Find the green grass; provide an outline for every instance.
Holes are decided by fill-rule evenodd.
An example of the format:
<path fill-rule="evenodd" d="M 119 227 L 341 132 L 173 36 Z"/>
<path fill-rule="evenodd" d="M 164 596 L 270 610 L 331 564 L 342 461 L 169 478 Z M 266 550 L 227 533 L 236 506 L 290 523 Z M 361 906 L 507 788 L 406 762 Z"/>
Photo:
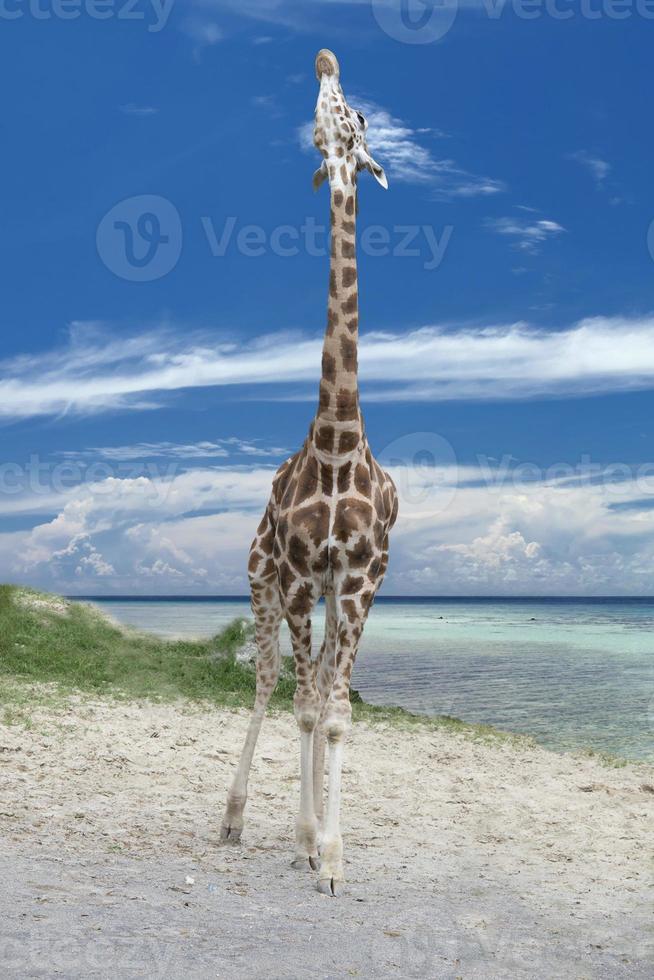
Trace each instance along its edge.
<path fill-rule="evenodd" d="M 118 626 L 92 607 L 25 589 L 6 585 L 0 587 L 0 719 L 6 724 L 31 724 L 30 709 L 35 704 L 35 685 L 39 685 L 39 704 L 55 704 L 61 697 L 76 693 L 106 697 L 210 703 L 222 707 L 251 707 L 255 692 L 255 673 L 251 666 L 237 662 L 235 654 L 253 636 L 252 625 L 237 619 L 220 634 L 206 641 L 165 640 Z M 496 731 L 489 726 L 470 725 L 450 717 L 427 718 L 396 707 L 378 707 L 365 703 L 354 689 L 351 693 L 354 720 L 388 724 L 398 728 L 441 728 L 483 741 L 505 742 L 524 747 L 532 744 L 530 739 Z M 292 663 L 287 659 L 270 707 L 290 711 L 295 687 Z"/>
<path fill-rule="evenodd" d="M 229 706 L 251 705 L 255 690 L 255 676 L 253 670 L 235 660 L 235 653 L 251 636 L 251 627 L 243 621 L 235 621 L 216 637 L 205 641 L 170 641 L 118 627 L 90 606 L 66 601 L 63 613 L 56 611 L 62 600 L 24 589 L 0 585 L 0 679 L 14 682 L 18 680 L 58 685 L 60 689 L 94 694 L 163 700 L 191 699 Z M 273 705 L 290 707 L 295 685 L 287 678 L 282 678 L 273 698 Z"/>

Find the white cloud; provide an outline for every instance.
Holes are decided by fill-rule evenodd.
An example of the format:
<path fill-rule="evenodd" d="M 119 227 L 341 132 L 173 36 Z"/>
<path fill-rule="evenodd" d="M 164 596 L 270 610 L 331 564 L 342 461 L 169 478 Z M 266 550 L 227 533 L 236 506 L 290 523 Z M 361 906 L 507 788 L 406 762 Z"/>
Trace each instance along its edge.
<path fill-rule="evenodd" d="M 57 516 L 22 534 L 0 535 L 0 570 L 10 578 L 33 581 L 60 591 L 93 591 L 97 577 L 110 578 L 112 588 L 142 591 L 144 577 L 177 588 L 210 582 L 212 588 L 243 592 L 246 581 L 243 560 L 270 491 L 273 470 L 265 467 L 247 470 L 196 470 L 171 478 L 108 479 L 99 483 L 83 485 L 60 495 Z M 20 549 L 9 558 L 5 549 L 9 541 L 14 549 L 20 540 Z"/>
<path fill-rule="evenodd" d="M 344 6 L 362 7 L 369 6 L 371 0 L 203 0 L 203 6 L 249 19 L 293 30 L 295 32 L 302 32 L 316 29 L 316 11 L 318 7 L 332 8 L 336 6 Z M 334 24 L 333 17 L 327 22 L 333 31 Z M 268 36 L 264 36 L 263 40 L 255 39 L 262 43 L 268 42 Z"/>
<path fill-rule="evenodd" d="M 610 163 L 583 150 L 568 155 L 570 159 L 575 161 L 585 168 L 592 176 L 598 188 L 602 187 L 612 168 Z"/>
<path fill-rule="evenodd" d="M 168 442 L 148 443 L 143 442 L 125 446 L 95 447 L 77 451 L 63 451 L 57 455 L 70 459 L 77 459 L 85 457 L 99 458 L 115 461 L 137 461 L 164 458 L 187 460 L 214 458 L 226 458 L 243 455 L 249 457 L 270 457 L 277 458 L 290 455 L 289 451 L 282 447 L 264 447 L 252 442 L 232 437 L 213 441 L 203 441 L 187 444 L 180 444 Z"/>
<path fill-rule="evenodd" d="M 548 219 L 541 219 L 533 221 L 522 221 L 509 217 L 502 217 L 495 219 L 488 219 L 485 226 L 500 235 L 508 236 L 513 239 L 513 247 L 531 254 L 537 254 L 545 241 L 566 231 L 559 223 Z"/>
<path fill-rule="evenodd" d="M 372 153 L 384 168 L 391 180 L 425 186 L 436 198 L 447 199 L 458 197 L 489 196 L 505 189 L 501 181 L 472 174 L 461 168 L 452 159 L 439 159 L 418 137 L 428 134 L 443 138 L 445 134 L 425 128 L 416 129 L 392 115 L 389 111 L 366 99 L 348 98 L 349 104 L 363 112 L 368 122 L 367 142 Z M 307 122 L 298 131 L 301 148 L 307 151 L 315 152 L 313 144 L 313 122 Z"/>
<path fill-rule="evenodd" d="M 452 329 L 430 326 L 401 333 L 370 332 L 360 340 L 360 367 L 367 400 L 408 400 L 423 401 L 528 398 L 547 396 L 581 397 L 598 393 L 654 388 L 654 315 L 640 318 L 592 317 L 559 331 L 541 331 L 524 323 Z M 166 392 L 206 386 L 261 385 L 266 398 L 316 400 L 322 338 L 287 334 L 264 336 L 246 344 L 184 336 L 182 332 L 154 332 L 118 341 L 99 333 L 96 324 L 87 336 L 78 324 L 67 345 L 43 355 L 17 357 L 0 365 L 0 418 L 11 419 L 71 413 L 87 413 L 124 408 L 135 410 L 162 406 Z"/>
<path fill-rule="evenodd" d="M 154 115 L 160 112 L 158 108 L 148 105 L 141 105 L 133 103 L 127 103 L 119 107 L 121 112 L 125 114 L 140 117 L 146 117 Z"/>
<path fill-rule="evenodd" d="M 78 579 L 106 579 L 116 575 L 115 569 L 103 556 L 92 543 L 88 534 L 81 532 L 75 532 L 67 543 L 62 547 L 52 551 L 49 560 L 53 574 L 70 581 L 73 575 Z"/>
<path fill-rule="evenodd" d="M 250 101 L 254 107 L 263 111 L 272 118 L 278 118 L 284 114 L 275 95 L 271 94 L 253 96 Z"/>
<path fill-rule="evenodd" d="M 617 483 L 608 471 L 538 474 L 524 480 L 517 471 L 487 464 L 476 466 L 447 465 L 438 469 L 394 467 L 391 471 L 400 490 L 400 517 L 393 534 L 386 594 L 650 594 L 652 589 L 654 547 L 654 467 L 645 476 L 625 470 Z M 54 518 L 25 532 L 0 535 L 0 578 L 18 579 L 63 592 L 125 591 L 246 593 L 246 554 L 271 489 L 271 469 L 203 469 L 168 479 L 111 480 L 70 491 Z"/>
<path fill-rule="evenodd" d="M 220 42 L 224 39 L 224 33 L 221 27 L 211 18 L 207 17 L 205 13 L 199 13 L 182 21 L 181 29 L 184 34 L 196 43 L 196 53 L 200 48 L 213 46 Z"/>

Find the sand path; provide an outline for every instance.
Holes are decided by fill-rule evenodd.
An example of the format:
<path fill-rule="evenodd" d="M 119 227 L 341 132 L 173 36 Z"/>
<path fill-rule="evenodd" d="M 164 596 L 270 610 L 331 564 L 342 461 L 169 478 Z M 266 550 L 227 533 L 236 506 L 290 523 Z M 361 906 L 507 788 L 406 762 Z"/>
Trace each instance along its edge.
<path fill-rule="evenodd" d="M 267 720 L 253 770 L 243 844 L 236 848 L 216 845 L 224 798 L 245 729 L 248 714 L 181 706 L 73 701 L 64 709 L 35 709 L 32 728 L 0 727 L 1 946 L 2 977 L 427 977 L 460 978 L 651 978 L 654 974 L 654 767 L 609 768 L 590 758 L 557 755 L 539 749 L 480 743 L 446 732 L 355 725 L 348 747 L 343 800 L 348 894 L 338 901 L 318 895 L 312 875 L 291 871 L 292 829 L 298 794 L 298 741 L 293 718 L 280 714 Z"/>

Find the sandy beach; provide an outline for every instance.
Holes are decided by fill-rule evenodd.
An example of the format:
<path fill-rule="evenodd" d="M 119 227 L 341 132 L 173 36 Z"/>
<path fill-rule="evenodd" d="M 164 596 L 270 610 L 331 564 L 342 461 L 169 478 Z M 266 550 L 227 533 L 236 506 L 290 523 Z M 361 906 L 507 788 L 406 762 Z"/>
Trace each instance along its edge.
<path fill-rule="evenodd" d="M 293 717 L 280 712 L 267 720 L 255 761 L 242 845 L 219 847 L 218 832 L 225 794 L 245 729 L 248 713 L 187 705 L 115 702 L 70 698 L 63 707 L 33 709 L 29 730 L 18 724 L 0 728 L 3 975 L 7 977 L 312 977 L 651 977 L 654 967 L 652 846 L 654 842 L 654 768 L 643 764 L 614 768 L 588 757 L 558 755 L 530 746 L 481 741 L 439 730 L 404 731 L 385 724 L 355 724 L 348 744 L 343 804 L 348 892 L 340 901 L 318 895 L 313 875 L 291 870 L 293 824 L 298 796 L 298 741 Z"/>

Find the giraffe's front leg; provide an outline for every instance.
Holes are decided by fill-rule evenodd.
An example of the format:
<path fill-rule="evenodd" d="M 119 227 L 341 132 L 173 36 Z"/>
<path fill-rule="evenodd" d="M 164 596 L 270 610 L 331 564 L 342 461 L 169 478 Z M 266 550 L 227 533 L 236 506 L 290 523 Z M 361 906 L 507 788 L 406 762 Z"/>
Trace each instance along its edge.
<path fill-rule="evenodd" d="M 319 656 L 314 666 L 316 681 L 321 700 L 321 719 L 315 729 L 314 736 L 313 768 L 314 808 L 319 827 L 319 836 L 320 840 L 324 823 L 324 784 L 325 762 L 325 736 L 322 721 L 333 684 L 335 670 L 337 618 L 335 595 L 331 592 L 325 596 L 326 616 L 325 635 Z"/>
<path fill-rule="evenodd" d="M 300 765 L 301 773 L 299 814 L 296 819 L 296 847 L 292 868 L 316 870 L 319 864 L 317 842 L 318 825 L 314 808 L 313 764 L 314 748 L 314 734 L 320 711 L 320 701 L 311 660 L 311 623 L 308 616 L 298 617 L 288 616 L 296 668 L 297 689 L 294 698 L 294 711 L 300 734 Z"/>
<path fill-rule="evenodd" d="M 301 783 L 300 796 L 300 807 L 296 822 L 296 839 L 295 856 L 292 862 L 292 867 L 298 870 L 317 870 L 319 865 L 318 848 L 318 822 L 314 811 L 313 794 L 313 752 L 315 729 L 318 713 L 317 707 L 314 720 L 307 720 L 307 708 L 306 704 L 299 708 L 305 720 L 297 719 L 300 726 Z"/>
<path fill-rule="evenodd" d="M 324 723 L 329 750 L 329 769 L 327 809 L 321 845 L 321 860 L 318 889 L 322 893 L 336 898 L 342 893 L 345 880 L 343 864 L 343 846 L 340 828 L 340 810 L 342 765 L 346 734 L 349 727 L 349 716 L 331 714 Z"/>

